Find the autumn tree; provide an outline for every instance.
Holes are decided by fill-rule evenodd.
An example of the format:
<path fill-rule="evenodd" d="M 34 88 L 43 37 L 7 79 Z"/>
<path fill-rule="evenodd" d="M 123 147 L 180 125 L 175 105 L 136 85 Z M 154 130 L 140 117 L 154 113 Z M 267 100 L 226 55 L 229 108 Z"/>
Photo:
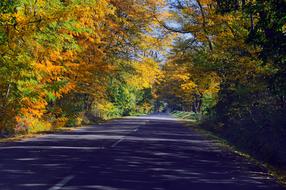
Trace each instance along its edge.
<path fill-rule="evenodd" d="M 43 130 L 68 124 L 80 124 L 84 113 L 92 111 L 107 112 L 112 108 L 109 95 L 109 84 L 116 78 L 118 85 L 126 86 L 133 89 L 131 93 L 140 94 L 139 91 L 144 91 L 150 87 L 158 70 L 155 61 L 152 61 L 155 57 L 147 53 L 153 51 L 147 48 L 151 43 L 155 50 L 159 43 L 156 36 L 152 35 L 152 27 L 156 27 L 155 20 L 152 16 L 163 2 L 150 0 L 142 1 L 93 0 L 89 1 L 62 1 L 58 0 L 46 1 L 39 0 L 7 1 L 0 2 L 0 29 L 1 71 L 0 100 L 1 104 L 0 111 L 2 116 L 0 120 L 0 127 L 2 132 L 15 132 L 20 131 L 25 132 L 33 130 Z M 136 82 L 128 79 L 134 75 L 139 76 Z M 146 69 L 154 70 L 153 74 L 146 75 Z M 73 107 L 71 101 L 77 102 Z"/>
<path fill-rule="evenodd" d="M 169 1 L 169 14 L 159 20 L 163 28 L 180 36 L 173 47 L 164 70 L 166 83 L 159 85 L 159 97 L 173 105 L 177 105 L 176 109 L 196 111 L 192 109 L 186 109 L 190 103 L 197 101 L 192 94 L 197 93 L 200 106 L 200 114 L 212 113 L 205 115 L 206 123 L 212 130 L 224 135 L 233 142 L 243 145 L 245 149 L 253 151 L 255 155 L 270 162 L 281 160 L 284 149 L 274 149 L 285 143 L 285 132 L 284 128 L 285 124 L 285 29 L 285 1 L 264 1 L 230 0 L 225 1 L 215 0 L 196 0 L 192 1 L 182 0 Z M 206 98 L 202 95 L 206 86 L 214 86 L 207 91 Z M 211 102 L 205 112 L 204 102 Z M 269 143 L 269 139 L 275 139 L 277 141 Z M 208 96 L 211 91 L 213 96 Z"/>

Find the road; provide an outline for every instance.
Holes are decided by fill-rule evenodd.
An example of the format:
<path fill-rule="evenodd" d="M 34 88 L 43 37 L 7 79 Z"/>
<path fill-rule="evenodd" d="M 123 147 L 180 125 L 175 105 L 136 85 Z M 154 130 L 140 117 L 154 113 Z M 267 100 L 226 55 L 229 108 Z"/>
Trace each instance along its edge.
<path fill-rule="evenodd" d="M 258 189 L 277 190 L 282 189 L 267 173 L 264 169 L 228 151 L 219 149 L 215 141 L 209 140 L 167 115 L 162 114 L 143 117 L 125 118 L 111 121 L 107 123 L 95 126 L 83 128 L 74 131 L 58 134 L 52 134 L 17 142 L 0 144 L 0 190 L 103 190 L 229 190 L 254 190 Z"/>

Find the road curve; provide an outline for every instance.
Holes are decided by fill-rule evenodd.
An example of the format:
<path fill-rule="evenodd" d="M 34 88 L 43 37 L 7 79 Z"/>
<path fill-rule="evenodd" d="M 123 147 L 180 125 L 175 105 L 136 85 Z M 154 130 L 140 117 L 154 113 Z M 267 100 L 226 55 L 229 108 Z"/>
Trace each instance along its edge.
<path fill-rule="evenodd" d="M 116 120 L 103 124 L 79 129 L 75 131 L 58 134 L 46 135 L 42 137 L 11 143 L 0 144 L 0 190 L 131 190 L 261 190 L 283 190 L 272 177 L 268 175 L 266 170 L 230 152 L 220 149 L 214 142 L 209 140 L 167 115 L 162 114 L 143 117 L 133 117 Z"/>

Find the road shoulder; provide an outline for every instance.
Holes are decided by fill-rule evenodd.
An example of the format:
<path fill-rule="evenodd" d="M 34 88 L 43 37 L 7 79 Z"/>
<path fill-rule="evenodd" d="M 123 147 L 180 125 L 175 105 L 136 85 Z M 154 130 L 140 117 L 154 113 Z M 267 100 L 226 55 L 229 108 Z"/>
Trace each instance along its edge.
<path fill-rule="evenodd" d="M 179 122 L 183 124 L 185 127 L 189 127 L 190 128 L 201 135 L 204 138 L 211 141 L 217 146 L 225 151 L 228 151 L 247 160 L 257 166 L 268 172 L 270 176 L 274 178 L 279 184 L 286 188 L 286 171 L 282 171 L 266 163 L 263 163 L 254 158 L 250 155 L 238 149 L 237 147 L 221 137 L 220 137 L 214 133 L 203 128 L 199 127 L 199 123 L 191 119 L 185 118 L 183 118 L 177 115 L 171 114 L 172 117 L 177 118 Z"/>

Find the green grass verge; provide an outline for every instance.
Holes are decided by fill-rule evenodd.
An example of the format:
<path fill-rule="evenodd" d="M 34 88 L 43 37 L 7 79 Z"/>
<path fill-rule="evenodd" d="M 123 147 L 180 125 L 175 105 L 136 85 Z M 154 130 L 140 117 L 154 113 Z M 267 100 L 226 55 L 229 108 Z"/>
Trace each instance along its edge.
<path fill-rule="evenodd" d="M 61 128 L 55 128 L 48 130 L 39 131 L 31 133 L 18 135 L 11 136 L 0 138 L 0 143 L 4 143 L 20 141 L 24 139 L 39 137 L 46 134 L 53 134 L 65 132 L 72 131 L 80 127 L 63 127 Z"/>
<path fill-rule="evenodd" d="M 197 114 L 193 112 L 187 112 L 177 111 L 173 111 L 175 112 L 170 113 L 177 118 L 183 119 L 194 123 L 198 123 L 200 115 Z"/>
<path fill-rule="evenodd" d="M 31 130 L 29 133 L 25 134 L 16 134 L 12 136 L 2 137 L 0 137 L 0 143 L 4 143 L 20 141 L 24 139 L 34 138 L 39 137 L 43 135 L 50 134 L 54 134 L 66 132 L 73 131 L 79 128 L 87 126 L 96 125 L 104 123 L 110 121 L 122 118 L 122 117 L 116 117 L 108 119 L 103 119 L 99 120 L 96 122 L 91 122 L 77 126 L 71 127 L 61 127 L 45 128 L 41 128 L 41 130 Z"/>

